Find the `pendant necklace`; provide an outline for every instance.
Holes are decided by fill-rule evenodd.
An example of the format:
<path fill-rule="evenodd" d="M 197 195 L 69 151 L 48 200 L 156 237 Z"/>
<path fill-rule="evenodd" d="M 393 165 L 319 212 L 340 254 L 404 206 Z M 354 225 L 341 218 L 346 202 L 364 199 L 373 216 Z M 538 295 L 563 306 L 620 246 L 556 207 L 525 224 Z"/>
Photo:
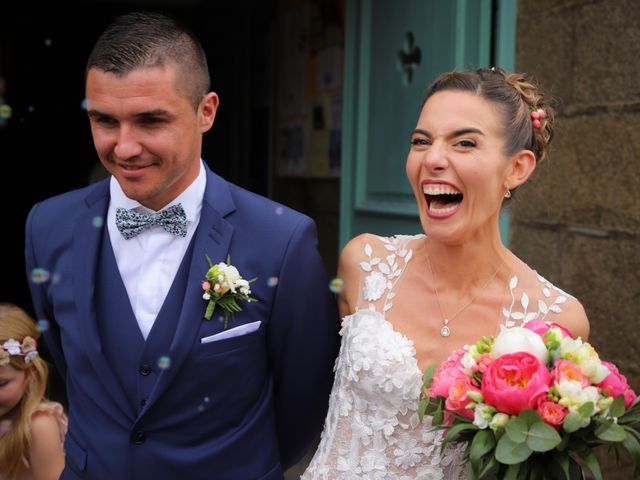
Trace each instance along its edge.
<path fill-rule="evenodd" d="M 443 320 L 443 326 L 440 331 L 441 337 L 447 337 L 451 335 L 451 330 L 448 323 L 453 320 L 472 304 L 475 299 L 476 295 L 472 295 L 470 300 L 465 304 L 453 315 L 449 318 L 447 318 L 443 311 L 439 298 L 438 291 L 435 284 L 435 276 L 430 261 L 428 252 L 425 247 L 425 252 L 428 265 L 433 281 L 433 289 L 441 316 Z M 501 261 L 496 269 L 489 278 L 478 291 L 478 293 L 485 289 L 495 277 L 505 261 L 501 256 Z"/>

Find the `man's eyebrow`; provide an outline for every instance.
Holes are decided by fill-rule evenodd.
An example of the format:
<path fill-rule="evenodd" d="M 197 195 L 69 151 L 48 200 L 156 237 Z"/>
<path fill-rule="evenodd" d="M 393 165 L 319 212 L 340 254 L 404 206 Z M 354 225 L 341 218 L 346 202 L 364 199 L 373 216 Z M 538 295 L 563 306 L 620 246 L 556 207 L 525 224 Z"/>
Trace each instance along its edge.
<path fill-rule="evenodd" d="M 88 116 L 94 118 L 110 118 L 112 117 L 108 114 L 100 111 L 98 110 L 92 109 L 87 111 Z"/>
<path fill-rule="evenodd" d="M 172 118 L 173 116 L 169 111 L 162 109 L 156 109 L 147 111 L 139 112 L 134 115 L 137 118 L 146 118 L 159 117 Z M 95 109 L 92 109 L 87 111 L 88 116 L 92 118 L 113 118 L 113 116 L 109 114 Z"/>
<path fill-rule="evenodd" d="M 171 117 L 172 115 L 169 111 L 162 109 L 157 109 L 153 110 L 140 112 L 135 114 L 136 117 Z"/>

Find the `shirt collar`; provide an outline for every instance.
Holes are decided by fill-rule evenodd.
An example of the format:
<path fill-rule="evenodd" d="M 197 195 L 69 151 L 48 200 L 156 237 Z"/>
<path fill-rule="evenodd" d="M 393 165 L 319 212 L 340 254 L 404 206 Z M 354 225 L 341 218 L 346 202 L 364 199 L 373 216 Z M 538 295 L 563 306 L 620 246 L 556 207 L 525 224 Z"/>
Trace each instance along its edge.
<path fill-rule="evenodd" d="M 160 210 L 163 210 L 179 203 L 182 204 L 188 222 L 193 222 L 198 216 L 201 210 L 206 184 L 206 174 L 202 160 L 201 158 L 199 174 L 196 179 L 179 195 Z M 137 201 L 127 197 L 114 175 L 110 178 L 110 199 L 112 205 L 117 208 L 135 209 L 141 212 L 148 213 L 152 213 L 152 210 L 142 205 Z"/>

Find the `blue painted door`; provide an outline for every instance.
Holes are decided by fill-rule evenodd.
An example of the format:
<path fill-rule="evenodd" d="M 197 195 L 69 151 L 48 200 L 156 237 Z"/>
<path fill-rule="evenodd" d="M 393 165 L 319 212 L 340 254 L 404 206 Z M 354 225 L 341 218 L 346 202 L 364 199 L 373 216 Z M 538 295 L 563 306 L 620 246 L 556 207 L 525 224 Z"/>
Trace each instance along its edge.
<path fill-rule="evenodd" d="M 347 0 L 342 161 L 340 239 L 341 247 L 350 238 L 365 231 L 383 235 L 420 232 L 421 228 L 412 191 L 405 175 L 405 162 L 409 147 L 410 134 L 415 125 L 424 95 L 429 84 L 438 74 L 448 70 L 475 68 L 493 64 L 512 69 L 515 25 L 515 0 Z"/>

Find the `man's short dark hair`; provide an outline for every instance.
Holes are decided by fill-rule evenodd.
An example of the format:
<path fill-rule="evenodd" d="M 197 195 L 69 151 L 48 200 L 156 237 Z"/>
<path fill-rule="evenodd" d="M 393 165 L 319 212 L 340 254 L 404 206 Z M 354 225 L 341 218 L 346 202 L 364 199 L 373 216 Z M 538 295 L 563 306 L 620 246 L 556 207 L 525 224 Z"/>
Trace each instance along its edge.
<path fill-rule="evenodd" d="M 180 73 L 177 87 L 197 108 L 203 95 L 208 94 L 210 87 L 210 80 L 205 53 L 200 43 L 193 33 L 173 19 L 162 14 L 147 12 L 135 12 L 118 17 L 99 37 L 88 59 L 85 75 L 93 68 L 118 75 L 125 75 L 134 70 L 145 67 L 164 66 L 172 62 L 178 66 Z"/>

